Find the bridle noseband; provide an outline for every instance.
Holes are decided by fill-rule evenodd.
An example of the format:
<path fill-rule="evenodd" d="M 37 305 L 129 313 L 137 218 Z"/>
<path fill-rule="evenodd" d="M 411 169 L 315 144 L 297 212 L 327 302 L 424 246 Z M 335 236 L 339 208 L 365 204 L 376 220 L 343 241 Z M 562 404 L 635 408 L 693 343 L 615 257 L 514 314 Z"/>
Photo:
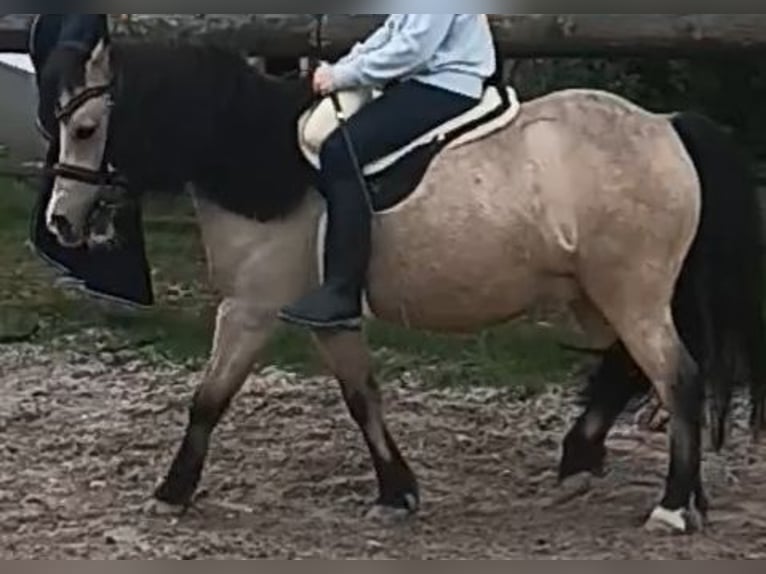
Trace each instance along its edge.
<path fill-rule="evenodd" d="M 105 156 L 100 170 L 96 170 L 59 162 L 52 167 L 51 171 L 54 176 L 96 186 L 103 186 L 123 188 L 127 188 L 127 180 L 109 167 Z M 111 97 L 114 84 L 110 82 L 105 84 L 93 86 L 86 88 L 75 96 L 63 107 L 56 106 L 55 118 L 59 123 L 68 120 L 81 108 L 90 101 L 105 96 L 109 97 L 109 107 L 113 107 Z M 103 155 L 106 156 L 106 149 Z"/>

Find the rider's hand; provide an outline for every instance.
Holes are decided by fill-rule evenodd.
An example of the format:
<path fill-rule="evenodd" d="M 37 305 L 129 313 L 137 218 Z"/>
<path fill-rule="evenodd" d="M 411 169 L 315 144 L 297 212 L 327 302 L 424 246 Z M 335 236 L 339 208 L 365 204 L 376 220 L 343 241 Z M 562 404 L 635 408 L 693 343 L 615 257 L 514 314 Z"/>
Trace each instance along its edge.
<path fill-rule="evenodd" d="M 333 70 L 331 66 L 326 64 L 322 64 L 315 70 L 313 80 L 313 88 L 316 93 L 325 96 L 335 91 Z"/>

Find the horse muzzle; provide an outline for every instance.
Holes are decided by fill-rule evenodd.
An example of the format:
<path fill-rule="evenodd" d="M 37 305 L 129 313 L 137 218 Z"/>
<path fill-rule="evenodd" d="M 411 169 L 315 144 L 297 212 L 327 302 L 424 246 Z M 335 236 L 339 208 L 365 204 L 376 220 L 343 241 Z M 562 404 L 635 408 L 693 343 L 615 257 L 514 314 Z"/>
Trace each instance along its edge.
<path fill-rule="evenodd" d="M 79 247 L 84 243 L 87 231 L 87 223 L 99 199 L 99 187 L 66 180 L 57 179 L 46 210 L 46 224 L 48 229 L 64 247 Z"/>
<path fill-rule="evenodd" d="M 70 248 L 75 248 L 81 246 L 84 241 L 84 234 L 78 233 L 72 223 L 63 215 L 54 214 L 50 216 L 47 226 L 49 230 L 57 239 L 62 246 Z"/>

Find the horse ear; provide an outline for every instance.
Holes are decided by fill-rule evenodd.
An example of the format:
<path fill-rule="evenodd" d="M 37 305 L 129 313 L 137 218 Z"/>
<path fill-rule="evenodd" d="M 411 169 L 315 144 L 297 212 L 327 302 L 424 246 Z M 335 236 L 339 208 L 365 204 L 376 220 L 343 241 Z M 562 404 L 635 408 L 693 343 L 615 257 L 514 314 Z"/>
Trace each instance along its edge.
<path fill-rule="evenodd" d="M 86 82 L 88 85 L 108 83 L 111 79 L 112 75 L 111 68 L 111 48 L 109 42 L 102 38 L 96 46 L 86 64 Z"/>

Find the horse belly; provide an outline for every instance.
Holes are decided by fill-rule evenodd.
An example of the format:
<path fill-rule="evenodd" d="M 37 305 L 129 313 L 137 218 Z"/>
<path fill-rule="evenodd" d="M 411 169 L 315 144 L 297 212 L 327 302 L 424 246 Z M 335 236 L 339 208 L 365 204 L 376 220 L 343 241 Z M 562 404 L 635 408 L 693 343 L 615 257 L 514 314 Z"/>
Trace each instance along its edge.
<path fill-rule="evenodd" d="M 524 312 L 542 292 L 541 277 L 537 270 L 540 259 L 531 240 L 533 233 L 507 209 L 489 209 L 479 201 L 466 201 L 465 193 L 457 192 L 459 201 L 450 203 L 450 190 L 439 189 L 439 201 L 416 201 L 390 213 L 379 215 L 373 230 L 373 250 L 369 276 L 368 299 L 373 314 L 380 319 L 418 329 L 460 332 L 471 331 L 504 322 Z"/>

